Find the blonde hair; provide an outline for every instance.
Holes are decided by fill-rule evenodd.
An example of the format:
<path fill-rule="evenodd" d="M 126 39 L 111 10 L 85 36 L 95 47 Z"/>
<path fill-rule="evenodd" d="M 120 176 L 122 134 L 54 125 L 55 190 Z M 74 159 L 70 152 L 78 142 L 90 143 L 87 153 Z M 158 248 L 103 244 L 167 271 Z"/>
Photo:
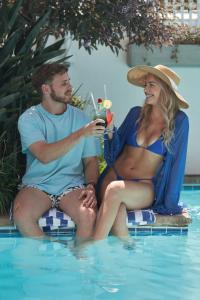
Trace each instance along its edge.
<path fill-rule="evenodd" d="M 167 84 L 160 79 L 154 75 L 153 75 L 159 83 L 161 88 L 159 106 L 164 118 L 165 126 L 162 131 L 162 135 L 164 140 L 164 142 L 168 150 L 169 150 L 170 142 L 174 134 L 175 116 L 179 108 L 179 106 L 176 95 L 175 94 Z M 138 133 L 145 129 L 149 126 L 149 122 L 152 109 L 152 105 L 148 104 L 145 103 L 142 108 L 139 118 L 137 122 L 139 125 Z M 147 74 L 144 79 L 146 79 L 147 76 L 152 74 Z"/>

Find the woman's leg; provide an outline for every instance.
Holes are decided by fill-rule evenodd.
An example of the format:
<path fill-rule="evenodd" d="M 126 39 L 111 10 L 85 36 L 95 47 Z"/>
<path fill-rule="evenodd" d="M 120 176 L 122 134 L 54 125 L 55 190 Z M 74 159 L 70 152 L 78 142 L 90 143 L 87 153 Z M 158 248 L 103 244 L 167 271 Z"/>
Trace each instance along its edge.
<path fill-rule="evenodd" d="M 104 197 L 99 211 L 95 229 L 93 239 L 96 240 L 104 239 L 108 235 L 116 220 L 116 224 L 118 224 L 118 229 L 117 229 L 115 225 L 115 232 L 118 230 L 120 231 L 119 226 L 119 220 L 116 219 L 118 215 L 121 204 L 124 204 L 128 210 L 133 209 L 140 209 L 149 207 L 152 204 L 154 195 L 152 182 L 144 182 L 122 181 L 114 181 L 109 183 L 105 191 Z"/>
<path fill-rule="evenodd" d="M 127 217 L 127 213 L 126 206 L 123 202 L 119 207 L 118 212 L 113 225 L 111 229 L 112 235 L 118 236 L 121 239 L 126 239 L 129 235 L 128 228 L 126 223 Z"/>

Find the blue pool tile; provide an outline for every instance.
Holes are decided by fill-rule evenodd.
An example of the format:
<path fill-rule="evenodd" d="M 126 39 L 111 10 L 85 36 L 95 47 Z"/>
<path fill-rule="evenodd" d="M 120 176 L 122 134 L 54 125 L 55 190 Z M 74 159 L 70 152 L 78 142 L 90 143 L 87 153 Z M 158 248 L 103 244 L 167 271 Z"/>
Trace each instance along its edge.
<path fill-rule="evenodd" d="M 183 191 L 188 190 L 192 190 L 190 191 L 195 190 L 200 190 L 200 184 L 185 184 L 182 186 L 182 190 L 185 190 Z"/>
<path fill-rule="evenodd" d="M 134 226 L 136 227 L 129 228 L 129 233 L 130 231 L 131 236 L 140 236 L 159 235 L 183 235 L 187 234 L 188 230 L 188 227 L 167 227 L 141 226 Z M 60 236 L 73 237 L 75 234 L 75 229 L 73 228 L 66 228 L 52 229 L 48 226 L 44 228 L 44 232 L 49 235 L 52 236 Z M 0 238 L 3 237 L 19 237 L 21 236 L 18 230 L 14 227 L 8 226 L 10 227 L 0 227 Z"/>

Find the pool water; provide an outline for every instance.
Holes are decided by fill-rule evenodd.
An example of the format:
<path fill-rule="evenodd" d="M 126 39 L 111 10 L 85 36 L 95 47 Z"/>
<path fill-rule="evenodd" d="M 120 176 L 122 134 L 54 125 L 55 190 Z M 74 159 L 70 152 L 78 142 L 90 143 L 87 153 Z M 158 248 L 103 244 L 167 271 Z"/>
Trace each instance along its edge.
<path fill-rule="evenodd" d="M 47 242 L 17 237 L 0 237 L 0 300 L 31 300 L 35 299 L 40 300 L 62 299 L 77 300 L 108 300 L 112 299 L 127 300 L 164 300 L 168 299 L 195 300 L 199 299 L 200 287 L 200 190 L 183 191 L 181 195 L 183 202 L 187 203 L 194 222 L 189 226 L 188 235 L 154 235 L 133 237 L 135 245 L 132 249 L 128 249 L 116 239 L 111 237 L 105 241 L 101 241 L 86 248 L 81 252 L 74 252 L 70 245 L 70 238 L 61 237 L 65 243 L 68 239 L 68 245 L 54 242 Z"/>

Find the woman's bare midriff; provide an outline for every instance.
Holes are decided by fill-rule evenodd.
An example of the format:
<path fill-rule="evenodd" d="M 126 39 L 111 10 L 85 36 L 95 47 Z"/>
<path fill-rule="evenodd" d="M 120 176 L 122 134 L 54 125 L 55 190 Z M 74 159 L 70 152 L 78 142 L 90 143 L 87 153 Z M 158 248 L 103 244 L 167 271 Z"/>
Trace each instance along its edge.
<path fill-rule="evenodd" d="M 130 180 L 135 178 L 140 179 L 151 179 L 155 176 L 156 172 L 160 165 L 163 159 L 163 157 L 143 148 L 137 148 L 130 146 L 126 145 L 123 151 L 114 164 L 114 168 L 118 172 L 116 173 L 125 179 Z M 110 177 L 110 179 L 114 180 L 116 179 L 116 175 L 113 169 L 111 168 L 108 172 L 106 177 Z"/>

